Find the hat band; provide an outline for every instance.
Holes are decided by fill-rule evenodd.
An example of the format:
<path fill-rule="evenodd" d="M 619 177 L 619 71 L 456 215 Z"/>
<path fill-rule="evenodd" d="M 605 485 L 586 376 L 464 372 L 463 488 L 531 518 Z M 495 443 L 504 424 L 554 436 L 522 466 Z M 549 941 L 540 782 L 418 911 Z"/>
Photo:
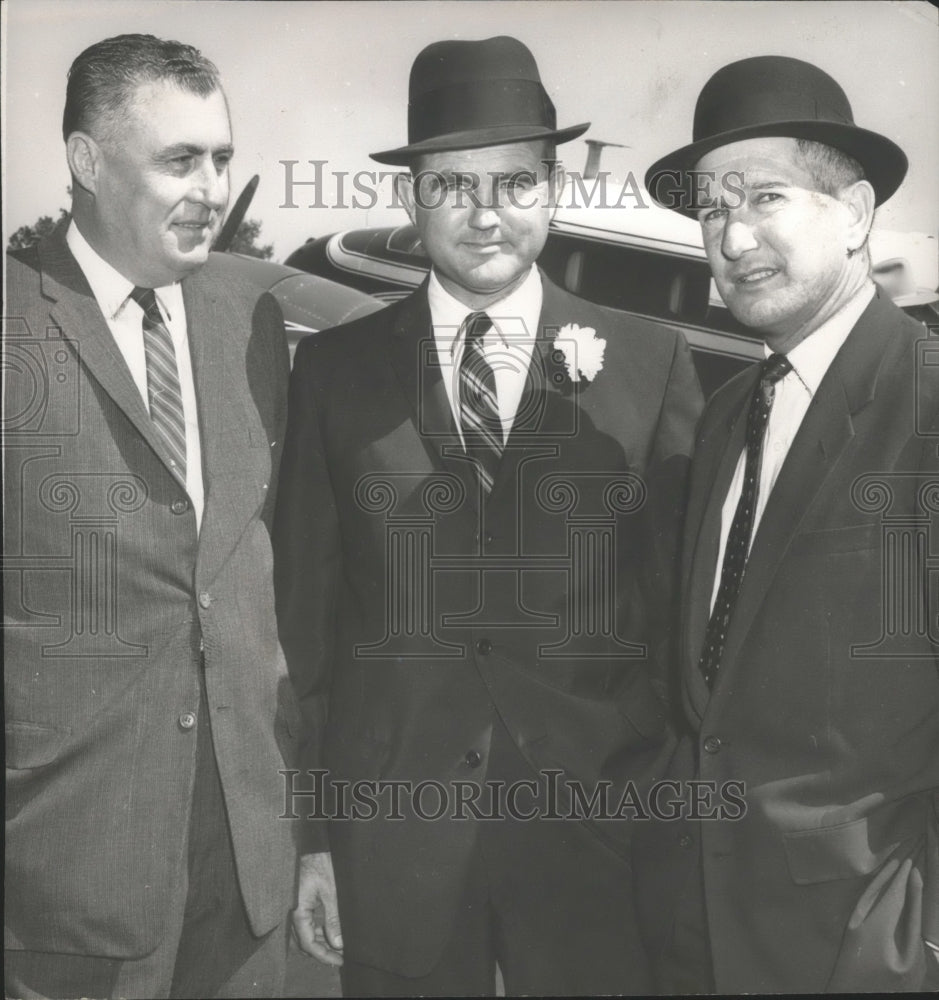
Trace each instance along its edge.
<path fill-rule="evenodd" d="M 799 92 L 784 92 L 768 95 L 760 89 L 736 95 L 733 102 L 722 100 L 700 106 L 696 114 L 694 137 L 695 141 L 738 128 L 788 121 L 807 121 L 828 122 L 851 125 L 853 121 L 850 106 L 838 107 L 831 102 L 823 102 Z"/>
<path fill-rule="evenodd" d="M 408 118 L 409 143 L 413 144 L 452 133 L 514 125 L 556 130 L 556 115 L 554 107 L 540 81 L 513 80 L 488 80 L 446 85 L 423 94 L 409 103 Z"/>

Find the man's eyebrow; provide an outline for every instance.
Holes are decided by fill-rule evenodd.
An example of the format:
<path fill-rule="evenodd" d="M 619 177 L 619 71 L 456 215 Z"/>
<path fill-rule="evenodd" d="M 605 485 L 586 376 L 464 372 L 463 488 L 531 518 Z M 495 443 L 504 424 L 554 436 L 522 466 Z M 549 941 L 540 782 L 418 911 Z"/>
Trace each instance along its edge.
<path fill-rule="evenodd" d="M 200 156 L 208 152 L 208 146 L 189 143 L 176 143 L 160 150 L 157 155 L 161 158 L 169 159 L 181 156 Z M 233 144 L 225 144 L 212 149 L 213 156 L 222 155 L 232 155 L 234 151 Z"/>

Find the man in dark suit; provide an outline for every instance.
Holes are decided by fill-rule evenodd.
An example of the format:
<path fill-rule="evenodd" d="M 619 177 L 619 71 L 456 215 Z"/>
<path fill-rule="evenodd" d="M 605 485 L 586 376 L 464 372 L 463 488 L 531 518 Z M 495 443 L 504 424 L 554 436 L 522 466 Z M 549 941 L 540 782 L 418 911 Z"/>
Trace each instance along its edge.
<path fill-rule="evenodd" d="M 275 534 L 275 573 L 282 641 L 304 714 L 302 767 L 317 778 L 315 802 L 294 786 L 297 811 L 316 815 L 306 828 L 295 926 L 304 949 L 342 968 L 344 991 L 353 995 L 492 994 L 497 960 L 509 993 L 642 993 L 649 982 L 633 914 L 625 820 L 604 820 L 572 795 L 592 796 L 601 784 L 637 789 L 661 747 L 664 722 L 653 674 L 654 616 L 668 600 L 670 557 L 700 394 L 686 345 L 678 332 L 583 302 L 551 284 L 536 266 L 562 177 L 553 146 L 581 135 L 588 125 L 559 129 L 532 55 L 518 40 L 502 38 L 431 44 L 416 59 L 410 79 L 409 144 L 374 157 L 412 171 L 399 177 L 399 192 L 433 265 L 429 279 L 405 300 L 373 316 L 303 341 L 296 355 Z M 312 910 L 325 902 L 326 929 L 314 926 Z"/>
<path fill-rule="evenodd" d="M 663 992 L 863 992 L 936 988 L 939 933 L 939 692 L 936 575 L 939 397 L 934 341 L 873 286 L 867 242 L 875 207 L 891 196 L 905 176 L 907 157 L 890 139 L 856 126 L 846 95 L 830 76 L 801 60 L 762 56 L 725 66 L 703 87 L 695 113 L 694 142 L 659 161 L 647 173 L 647 185 L 661 204 L 698 217 L 716 284 L 733 315 L 765 338 L 766 360 L 735 377 L 710 400 L 697 435 L 684 542 L 680 672 L 686 727 L 667 774 L 678 783 L 691 778 L 717 793 L 733 781 L 744 806 L 723 817 L 686 797 L 679 821 L 645 828 L 637 834 L 635 861 L 643 925 L 653 946 Z"/>
<path fill-rule="evenodd" d="M 275 301 L 233 284 L 218 272 L 209 253 L 227 204 L 231 135 L 227 105 L 215 67 L 192 47 L 137 34 L 103 40 L 79 55 L 70 71 L 63 128 L 72 180 L 72 217 L 36 247 L 8 256 L 4 356 L 4 554 L 6 763 L 5 976 L 9 996 L 272 996 L 281 991 L 296 860 L 278 771 L 293 759 L 297 716 L 276 634 L 269 531 L 286 409 L 288 359 L 282 319 Z"/>

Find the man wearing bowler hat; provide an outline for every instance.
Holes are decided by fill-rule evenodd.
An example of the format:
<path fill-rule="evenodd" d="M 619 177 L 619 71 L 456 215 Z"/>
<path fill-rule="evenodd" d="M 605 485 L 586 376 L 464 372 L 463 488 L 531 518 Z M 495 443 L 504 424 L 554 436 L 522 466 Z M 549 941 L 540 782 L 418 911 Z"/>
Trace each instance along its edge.
<path fill-rule="evenodd" d="M 733 821 L 685 808 L 681 820 L 637 833 L 635 864 L 642 919 L 666 992 L 862 992 L 937 988 L 939 931 L 939 685 L 935 577 L 939 420 L 939 367 L 925 329 L 904 315 L 871 281 L 867 243 L 875 209 L 896 191 L 907 170 L 906 156 L 890 139 L 857 126 L 842 88 L 821 69 L 796 59 L 764 55 L 725 66 L 705 84 L 695 109 L 694 141 L 651 167 L 646 182 L 659 203 L 698 218 L 717 287 L 734 316 L 765 339 L 765 360 L 734 378 L 711 399 L 698 430 L 684 537 L 680 641 L 681 694 L 687 727 L 670 764 L 670 778 L 742 783 L 746 811 Z"/>
<path fill-rule="evenodd" d="M 700 394 L 686 346 L 678 333 L 587 303 L 554 286 L 535 266 L 563 179 L 554 146 L 583 134 L 586 124 L 560 129 L 531 53 L 514 38 L 434 43 L 418 55 L 410 76 L 409 145 L 375 154 L 376 160 L 411 169 L 399 177 L 399 192 L 434 268 L 413 295 L 368 319 L 308 339 L 297 349 L 275 533 L 275 564 L 282 638 L 306 719 L 304 768 L 323 779 L 314 798 L 295 797 L 297 808 L 333 817 L 308 822 L 295 927 L 303 949 L 342 968 L 344 991 L 356 995 L 492 995 L 497 961 L 508 993 L 595 994 L 644 992 L 650 985 L 633 913 L 626 819 L 598 817 L 616 809 L 628 781 L 638 790 L 662 749 L 664 721 L 654 673 L 659 617 L 668 606 L 670 557 Z M 313 926 L 312 909 L 325 903 L 326 929 Z M 609 801 L 588 802 L 606 786 Z"/>

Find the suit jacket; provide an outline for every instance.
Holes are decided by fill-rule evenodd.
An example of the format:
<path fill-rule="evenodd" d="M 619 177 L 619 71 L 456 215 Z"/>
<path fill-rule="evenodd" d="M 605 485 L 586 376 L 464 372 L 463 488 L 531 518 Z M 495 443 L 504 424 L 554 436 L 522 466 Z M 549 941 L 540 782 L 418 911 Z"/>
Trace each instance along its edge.
<path fill-rule="evenodd" d="M 936 839 L 939 778 L 939 677 L 937 673 L 936 512 L 939 369 L 926 330 L 878 296 L 860 318 L 826 374 L 787 455 L 753 541 L 714 688 L 709 696 L 698 667 L 708 616 L 719 542 L 721 510 L 744 439 L 747 408 L 758 368 L 742 372 L 711 399 L 698 432 L 684 542 L 680 669 L 683 704 L 689 731 L 676 750 L 671 777 L 745 784 L 743 818 L 676 823 L 638 834 L 635 864 L 646 927 L 659 948 L 669 935 L 669 905 L 701 850 L 716 990 L 723 993 L 914 990 L 924 983 L 924 936 L 935 941 L 939 922 L 939 852 Z"/>
<path fill-rule="evenodd" d="M 296 711 L 276 633 L 269 530 L 286 407 L 288 357 L 277 303 L 218 276 L 212 260 L 182 283 L 191 348 L 202 445 L 205 509 L 199 535 L 191 504 L 169 465 L 171 459 L 77 263 L 66 246 L 64 225 L 39 246 L 8 257 L 8 297 L 4 322 L 5 604 L 6 825 L 5 934 L 8 947 L 133 958 L 151 953 L 165 933 L 168 900 L 186 865 L 186 838 L 194 775 L 200 663 L 203 658 L 213 739 L 229 818 L 238 876 L 252 930 L 262 934 L 283 920 L 292 898 L 295 857 L 289 823 L 283 823 L 283 761 L 295 752 Z"/>
<path fill-rule="evenodd" d="M 544 280 L 543 307 L 528 380 L 491 494 L 484 501 L 460 443 L 436 357 L 425 284 L 405 300 L 360 321 L 312 336 L 298 346 L 291 383 L 290 411 L 275 529 L 275 563 L 281 638 L 304 715 L 303 768 L 327 770 L 338 781 L 453 782 L 495 780 L 510 765 L 493 757 L 493 728 L 508 733 L 533 770 L 556 769 L 591 790 L 601 777 L 640 779 L 661 748 L 664 718 L 653 675 L 654 615 L 668 602 L 670 553 L 683 496 L 688 452 L 702 397 L 682 335 L 577 299 Z M 404 793 L 401 820 L 389 819 L 388 799 L 369 820 L 308 824 L 305 850 L 332 849 L 346 952 L 353 959 L 413 975 L 430 967 L 446 939 L 477 831 L 477 823 L 417 818 Z M 572 382 L 551 344 L 560 326 L 592 327 L 607 343 L 603 368 L 592 382 Z M 621 835 L 607 823 L 608 839 Z"/>

